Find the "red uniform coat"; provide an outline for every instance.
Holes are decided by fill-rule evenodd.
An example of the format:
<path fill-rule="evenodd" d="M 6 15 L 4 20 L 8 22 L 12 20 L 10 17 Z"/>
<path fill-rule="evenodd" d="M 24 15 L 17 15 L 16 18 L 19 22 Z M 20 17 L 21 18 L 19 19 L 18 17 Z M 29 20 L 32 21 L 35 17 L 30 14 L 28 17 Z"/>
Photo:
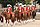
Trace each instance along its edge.
<path fill-rule="evenodd" d="M 13 9 L 10 7 L 7 9 L 11 11 Z"/>
<path fill-rule="evenodd" d="M 35 10 L 35 6 L 32 6 L 31 9 L 34 10 Z"/>
<path fill-rule="evenodd" d="M 24 11 L 27 15 L 27 7 L 24 7 Z"/>
<path fill-rule="evenodd" d="M 8 11 L 11 11 L 9 12 L 8 13 L 8 14 L 12 14 L 11 10 L 12 12 L 12 8 L 10 7 L 9 6 Z"/>
<path fill-rule="evenodd" d="M 26 9 L 27 13 L 28 13 L 29 10 L 30 12 L 30 7 L 29 5 Z"/>
<path fill-rule="evenodd" d="M 23 7 L 19 6 L 18 9 L 21 14 L 24 9 L 23 8 Z"/>
<path fill-rule="evenodd" d="M 29 5 L 26 9 L 28 12 L 30 10 L 30 6 Z"/>

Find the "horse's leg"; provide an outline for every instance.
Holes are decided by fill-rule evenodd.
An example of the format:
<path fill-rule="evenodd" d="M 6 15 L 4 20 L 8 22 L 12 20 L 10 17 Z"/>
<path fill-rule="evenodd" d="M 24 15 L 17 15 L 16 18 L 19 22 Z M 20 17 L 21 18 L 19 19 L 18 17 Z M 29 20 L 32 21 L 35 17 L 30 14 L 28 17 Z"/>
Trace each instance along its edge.
<path fill-rule="evenodd" d="M 20 22 L 20 16 L 18 19 L 18 22 Z"/>
<path fill-rule="evenodd" d="M 25 20 L 27 20 L 27 15 L 26 13 Z"/>
<path fill-rule="evenodd" d="M 19 17 L 20 16 L 17 16 L 17 22 Z"/>
<path fill-rule="evenodd" d="M 28 12 L 28 17 L 30 20 L 30 12 Z"/>
<path fill-rule="evenodd" d="M 9 18 L 8 20 L 8 25 L 9 23 Z"/>
<path fill-rule="evenodd" d="M 32 18 L 32 11 L 31 13 L 31 20 Z"/>
<path fill-rule="evenodd" d="M 30 17 L 32 20 L 32 11 L 30 11 Z"/>
<path fill-rule="evenodd" d="M 7 20 L 6 18 L 6 22 L 7 24 Z"/>
<path fill-rule="evenodd" d="M 8 18 L 7 17 L 5 18 L 7 25 L 8 23 Z"/>
<path fill-rule="evenodd" d="M 26 15 L 24 15 L 24 20 L 26 20 Z"/>
<path fill-rule="evenodd" d="M 0 20 L 3 24 L 3 18 L 4 17 L 0 16 Z"/>
<path fill-rule="evenodd" d="M 25 20 L 27 21 L 27 13 L 25 16 Z"/>
<path fill-rule="evenodd" d="M 30 20 L 31 18 L 31 11 L 30 13 Z"/>
<path fill-rule="evenodd" d="M 1 17 L 1 21 L 3 24 L 3 17 Z"/>
<path fill-rule="evenodd" d="M 21 20 L 23 21 L 24 20 L 23 15 L 22 13 L 21 15 Z"/>
<path fill-rule="evenodd" d="M 18 22 L 20 22 L 20 12 L 19 15 Z"/>
<path fill-rule="evenodd" d="M 26 18 L 27 21 L 28 19 L 28 12 L 26 15 L 27 20 Z"/>
<path fill-rule="evenodd" d="M 33 22 L 34 20 L 35 22 L 35 16 L 36 14 L 34 10 L 32 13 Z"/>
<path fill-rule="evenodd" d="M 27 21 L 27 13 L 25 17 L 26 19 Z"/>
<path fill-rule="evenodd" d="M 29 20 L 26 20 L 30 22 L 30 12 L 27 13 L 27 19 Z"/>
<path fill-rule="evenodd" d="M 17 22 L 18 20 L 18 16 L 19 15 L 15 14 L 15 17 L 14 17 Z M 17 16 L 16 17 L 16 15 L 17 15 Z"/>
<path fill-rule="evenodd" d="M 23 17 L 25 21 L 25 16 L 23 16 Z"/>

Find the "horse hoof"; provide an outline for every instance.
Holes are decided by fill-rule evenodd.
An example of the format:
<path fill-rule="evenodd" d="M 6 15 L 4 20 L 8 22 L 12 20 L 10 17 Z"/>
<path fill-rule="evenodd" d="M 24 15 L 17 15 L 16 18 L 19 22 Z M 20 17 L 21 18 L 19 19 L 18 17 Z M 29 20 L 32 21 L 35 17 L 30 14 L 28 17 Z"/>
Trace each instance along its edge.
<path fill-rule="evenodd" d="M 26 23 L 24 20 L 23 24 L 25 25 Z"/>
<path fill-rule="evenodd" d="M 26 21 L 26 25 L 28 22 L 29 21 Z"/>
<path fill-rule="evenodd" d="M 35 19 L 33 19 L 33 22 L 35 22 Z"/>
<path fill-rule="evenodd" d="M 19 23 L 19 20 L 18 21 Z"/>

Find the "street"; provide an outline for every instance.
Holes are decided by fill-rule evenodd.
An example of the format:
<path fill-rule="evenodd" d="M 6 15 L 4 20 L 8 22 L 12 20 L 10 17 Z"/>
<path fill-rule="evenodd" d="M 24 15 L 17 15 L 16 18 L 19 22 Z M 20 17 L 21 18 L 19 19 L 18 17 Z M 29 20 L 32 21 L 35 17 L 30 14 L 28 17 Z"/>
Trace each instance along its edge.
<path fill-rule="evenodd" d="M 40 20 L 35 20 L 35 22 L 28 22 L 27 24 L 23 24 L 17 25 L 19 24 L 15 25 L 15 26 L 16 27 L 40 27 Z M 4 26 L 0 25 L 0 27 L 14 27 L 14 26 L 10 26 L 9 24 L 9 26 L 3 25 Z"/>

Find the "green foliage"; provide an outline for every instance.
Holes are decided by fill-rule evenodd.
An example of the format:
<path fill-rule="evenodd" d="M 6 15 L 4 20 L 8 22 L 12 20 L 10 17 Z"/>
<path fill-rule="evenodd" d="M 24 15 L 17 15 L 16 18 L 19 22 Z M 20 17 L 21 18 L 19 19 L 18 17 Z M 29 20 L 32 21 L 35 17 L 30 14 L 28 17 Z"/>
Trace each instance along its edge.
<path fill-rule="evenodd" d="M 0 0 L 0 4 L 1 3 L 5 0 Z"/>
<path fill-rule="evenodd" d="M 26 5 L 31 4 L 30 1 L 32 0 L 24 0 L 26 1 Z"/>
<path fill-rule="evenodd" d="M 7 3 L 5 4 L 10 3 L 11 3 L 13 7 L 13 5 L 14 5 L 16 0 L 7 0 Z M 23 1 L 27 4 L 25 5 L 31 4 L 30 1 L 32 0 L 25 0 Z M 3 3 L 4 1 L 5 0 L 0 0 L 0 3 Z M 18 0 L 16 1 L 23 2 L 22 0 Z M 14 12 L 14 9 L 13 10 Z"/>
<path fill-rule="evenodd" d="M 18 1 L 21 2 L 22 2 L 22 0 Z"/>
<path fill-rule="evenodd" d="M 13 0 L 9 0 L 7 1 L 11 1 Z"/>
<path fill-rule="evenodd" d="M 26 2 L 30 2 L 32 0 L 25 0 Z"/>

